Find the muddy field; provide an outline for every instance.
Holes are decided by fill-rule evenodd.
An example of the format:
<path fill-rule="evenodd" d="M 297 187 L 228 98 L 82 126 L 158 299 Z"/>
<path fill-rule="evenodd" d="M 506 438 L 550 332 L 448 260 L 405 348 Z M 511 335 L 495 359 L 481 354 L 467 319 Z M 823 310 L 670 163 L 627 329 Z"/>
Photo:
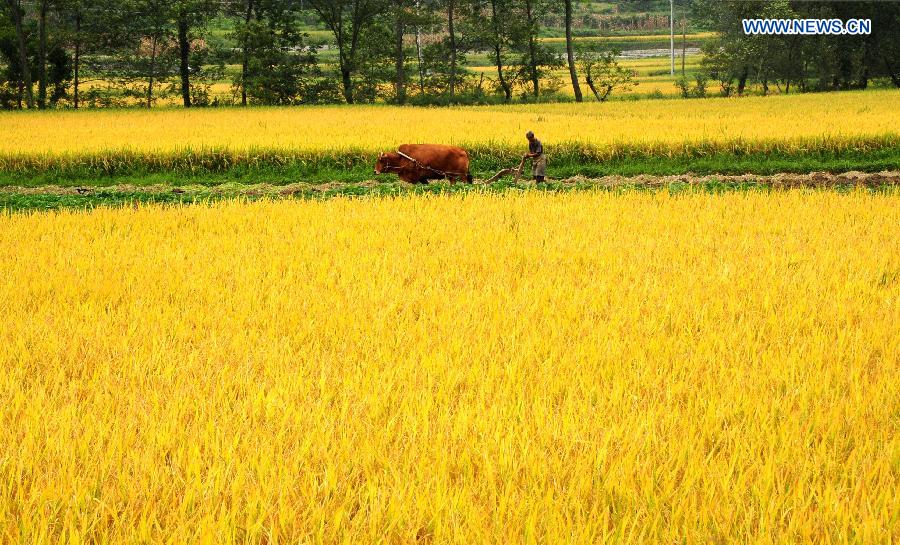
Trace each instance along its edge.
<path fill-rule="evenodd" d="M 783 173 L 768 176 L 747 174 L 743 175 L 679 175 L 663 176 L 641 175 L 632 177 L 618 176 L 608 176 L 596 178 L 576 177 L 551 181 L 551 184 L 584 188 L 596 187 L 603 188 L 629 187 L 634 188 L 660 188 L 674 185 L 704 187 L 714 184 L 729 186 L 783 189 L 792 188 L 875 187 L 900 186 L 900 171 L 885 171 L 876 173 L 850 172 L 836 174 L 825 172 L 816 172 L 805 174 Z M 26 187 L 10 186 L 0 187 L 0 193 L 24 195 L 95 195 L 125 193 L 162 194 L 169 193 L 180 194 L 254 196 L 288 196 L 315 193 L 333 193 L 348 189 L 361 190 L 372 189 L 387 184 L 370 180 L 356 183 L 334 182 L 320 184 L 296 183 L 282 185 L 272 184 L 256 184 L 250 185 L 231 183 L 210 186 L 201 184 L 177 186 L 160 184 L 154 185 L 122 184 L 100 187 L 70 187 L 50 185 L 38 187 Z M 413 188 L 411 184 L 395 181 L 391 186 Z M 533 182 L 523 181 L 513 187 L 523 187 L 534 186 Z M 493 185 L 511 182 L 511 178 L 506 178 Z M 433 182 L 432 185 L 447 185 L 447 182 Z M 487 185 L 476 181 L 475 185 Z"/>

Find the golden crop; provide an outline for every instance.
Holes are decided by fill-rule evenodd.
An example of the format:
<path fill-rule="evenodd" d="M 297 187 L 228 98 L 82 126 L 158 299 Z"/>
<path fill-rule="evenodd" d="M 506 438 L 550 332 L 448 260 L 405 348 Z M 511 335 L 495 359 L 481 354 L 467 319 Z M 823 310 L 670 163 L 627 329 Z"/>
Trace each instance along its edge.
<path fill-rule="evenodd" d="M 579 143 L 605 147 L 644 145 L 678 146 L 687 143 L 707 142 L 724 145 L 734 141 L 787 142 L 803 148 L 810 139 L 838 140 L 857 137 L 896 136 L 900 123 L 899 90 L 697 100 L 663 100 L 630 102 L 447 108 L 395 108 L 384 106 L 198 109 L 27 112 L 0 112 L 0 155 L 80 154 L 125 150 L 156 153 L 181 150 L 226 149 L 236 151 L 263 149 L 298 151 L 337 151 L 350 148 L 371 151 L 388 149 L 406 142 L 431 142 L 473 145 L 522 146 L 525 131 L 533 129 L 546 144 Z M 670 83 L 659 84 L 669 89 Z"/>
<path fill-rule="evenodd" d="M 680 91 L 674 83 L 675 79 L 681 76 L 681 59 L 680 54 L 676 61 L 677 70 L 675 78 L 669 74 L 670 61 L 668 57 L 661 57 L 622 59 L 618 61 L 621 66 L 632 71 L 634 75 L 634 84 L 625 88 L 616 88 L 612 95 L 615 98 L 656 93 L 669 96 L 679 95 Z M 544 91 L 552 84 L 560 85 L 558 92 L 570 96 L 575 95 L 571 85 L 568 67 L 549 70 L 541 86 Z M 485 80 L 484 86 L 496 85 L 496 66 L 475 66 L 466 69 L 478 75 L 484 74 Z M 696 54 L 686 56 L 685 68 L 692 71 L 699 69 L 702 57 Z M 585 100 L 589 103 L 596 101 L 585 81 L 581 80 L 580 84 Z M 714 79 L 708 83 L 707 90 L 711 98 L 720 91 L 718 83 Z M 518 87 L 517 92 L 530 91 L 530 87 Z M 693 75 L 688 77 L 693 83 Z M 547 40 L 556 40 L 556 38 L 547 38 Z M 510 71 L 515 70 L 510 66 Z M 752 85 L 748 89 L 754 89 Z"/>
<path fill-rule="evenodd" d="M 241 204 L 0 215 L 0 543 L 890 543 L 900 534 L 900 195 L 791 191 L 712 194 L 519 193 Z M 274 112 L 157 113 L 176 119 L 275 123 Z M 46 116 L 60 121 L 142 119 L 141 113 Z M 184 128 L 126 123 L 134 134 Z M 260 124 L 255 139 L 281 138 Z M 83 134 L 101 131 L 126 129 L 101 123 Z M 299 123 L 303 110 L 283 114 Z"/>

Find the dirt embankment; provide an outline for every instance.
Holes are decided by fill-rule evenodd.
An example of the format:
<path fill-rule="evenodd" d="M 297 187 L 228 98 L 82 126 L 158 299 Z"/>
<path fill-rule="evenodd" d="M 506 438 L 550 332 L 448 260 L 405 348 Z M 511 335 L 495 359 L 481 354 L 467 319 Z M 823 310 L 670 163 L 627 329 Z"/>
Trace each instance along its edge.
<path fill-rule="evenodd" d="M 660 187 L 673 184 L 704 185 L 715 183 L 730 185 L 742 185 L 778 188 L 825 188 L 839 186 L 853 186 L 876 187 L 900 185 L 900 171 L 887 171 L 872 173 L 851 171 L 837 174 L 826 172 L 814 172 L 805 174 L 783 173 L 768 175 L 745 174 L 741 175 L 722 175 L 718 174 L 698 176 L 689 174 L 664 176 L 642 175 L 629 177 L 625 176 L 608 176 L 596 178 L 574 177 L 563 181 L 569 183 L 582 183 L 604 187 L 633 186 Z"/>
<path fill-rule="evenodd" d="M 822 188 L 856 186 L 869 187 L 900 186 L 900 171 L 887 171 L 872 173 L 851 171 L 837 174 L 825 172 L 816 172 L 805 174 L 783 173 L 771 175 L 710 175 L 698 176 L 689 174 L 665 176 L 643 175 L 633 176 L 575 177 L 550 181 L 553 183 L 583 187 L 611 188 L 620 187 L 665 187 L 674 184 L 701 186 L 716 184 L 784 189 L 793 188 Z M 263 195 L 282 196 L 339 191 L 346 188 L 369 189 L 382 185 L 374 180 L 365 182 L 294 183 L 285 185 L 271 184 L 249 184 L 227 183 L 219 185 L 189 185 L 177 186 L 161 184 L 152 185 L 122 184 L 107 186 L 81 186 L 72 187 L 51 185 L 36 187 L 0 186 L 0 193 L 13 194 L 75 195 L 130 194 L 134 193 L 149 194 L 176 193 L 214 195 L 257 196 Z M 393 182 L 398 187 L 414 186 L 401 182 Z M 521 182 L 519 186 L 526 187 L 534 182 Z"/>

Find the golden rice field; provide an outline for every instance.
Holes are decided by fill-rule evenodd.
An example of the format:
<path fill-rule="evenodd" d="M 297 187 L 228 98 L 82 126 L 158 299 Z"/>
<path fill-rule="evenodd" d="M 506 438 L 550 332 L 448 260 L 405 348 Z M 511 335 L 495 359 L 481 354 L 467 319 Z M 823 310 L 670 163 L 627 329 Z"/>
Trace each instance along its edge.
<path fill-rule="evenodd" d="M 0 113 L 0 155 L 64 155 L 116 151 L 161 152 L 190 149 L 322 151 L 356 149 L 374 152 L 406 142 L 436 142 L 472 145 L 521 146 L 526 130 L 534 130 L 546 144 L 577 143 L 604 147 L 652 145 L 677 147 L 689 143 L 707 142 L 725 146 L 734 141 L 767 142 L 789 142 L 803 148 L 809 139 L 834 141 L 862 137 L 896 137 L 900 123 L 899 90 L 697 100 L 665 100 L 632 102 L 444 108 L 393 108 L 386 106 L 330 106 L 297 108 L 211 109 L 115 110 Z"/>
<path fill-rule="evenodd" d="M 900 534 L 900 195 L 800 191 L 697 194 L 581 192 L 525 193 L 216 204 L 205 206 L 0 215 L 0 543 L 466 543 L 892 543 Z M 246 129 L 255 143 L 318 142 L 315 131 L 280 133 L 304 116 L 263 112 L 170 112 L 170 134 L 207 142 L 214 126 Z M 114 144 L 118 135 L 162 136 L 135 111 L 85 116 L 50 115 L 66 127 L 56 152 L 75 142 L 69 131 L 80 132 L 86 147 Z M 849 104 L 865 95 L 829 95 L 838 109 L 867 121 L 840 125 L 848 130 L 878 130 L 881 104 Z M 733 122 L 701 110 L 694 121 L 727 126 Z M 761 118 L 779 102 L 747 101 Z M 823 122 L 813 108 L 796 132 Z M 199 132 L 188 136 L 183 119 L 202 121 Z M 347 111 L 335 130 L 354 124 Z M 472 110 L 469 119 L 498 112 Z"/>
<path fill-rule="evenodd" d="M 618 65 L 633 71 L 635 84 L 626 88 L 618 88 L 612 93 L 613 100 L 623 97 L 645 97 L 650 94 L 657 94 L 665 96 L 673 96 L 681 94 L 674 81 L 681 76 L 681 57 L 680 49 L 676 61 L 676 73 L 674 77 L 669 74 L 670 62 L 669 57 L 659 57 L 620 59 Z M 570 81 L 570 76 L 567 68 L 550 70 L 542 85 L 542 89 L 547 89 L 549 85 L 555 82 L 562 85 L 557 91 L 564 95 L 575 96 Z M 473 66 L 466 69 L 476 75 L 485 74 L 484 86 L 489 88 L 489 84 L 496 82 L 496 66 Z M 693 73 L 700 68 L 702 56 L 693 54 L 686 57 L 685 62 L 688 78 L 692 80 Z M 588 102 L 596 100 L 585 82 L 581 80 L 580 85 L 585 98 Z M 708 86 L 709 95 L 713 96 L 721 90 L 718 83 L 712 80 Z M 508 71 L 513 72 L 513 68 L 509 66 Z"/>

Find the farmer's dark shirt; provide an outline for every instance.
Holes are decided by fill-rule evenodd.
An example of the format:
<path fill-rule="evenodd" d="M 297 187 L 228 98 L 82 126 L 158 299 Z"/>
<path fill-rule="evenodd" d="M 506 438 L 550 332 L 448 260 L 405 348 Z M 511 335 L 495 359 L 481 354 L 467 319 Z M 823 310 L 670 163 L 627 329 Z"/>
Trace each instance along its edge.
<path fill-rule="evenodd" d="M 535 138 L 529 142 L 529 154 L 535 154 L 542 155 L 544 152 L 542 144 L 539 140 Z"/>

